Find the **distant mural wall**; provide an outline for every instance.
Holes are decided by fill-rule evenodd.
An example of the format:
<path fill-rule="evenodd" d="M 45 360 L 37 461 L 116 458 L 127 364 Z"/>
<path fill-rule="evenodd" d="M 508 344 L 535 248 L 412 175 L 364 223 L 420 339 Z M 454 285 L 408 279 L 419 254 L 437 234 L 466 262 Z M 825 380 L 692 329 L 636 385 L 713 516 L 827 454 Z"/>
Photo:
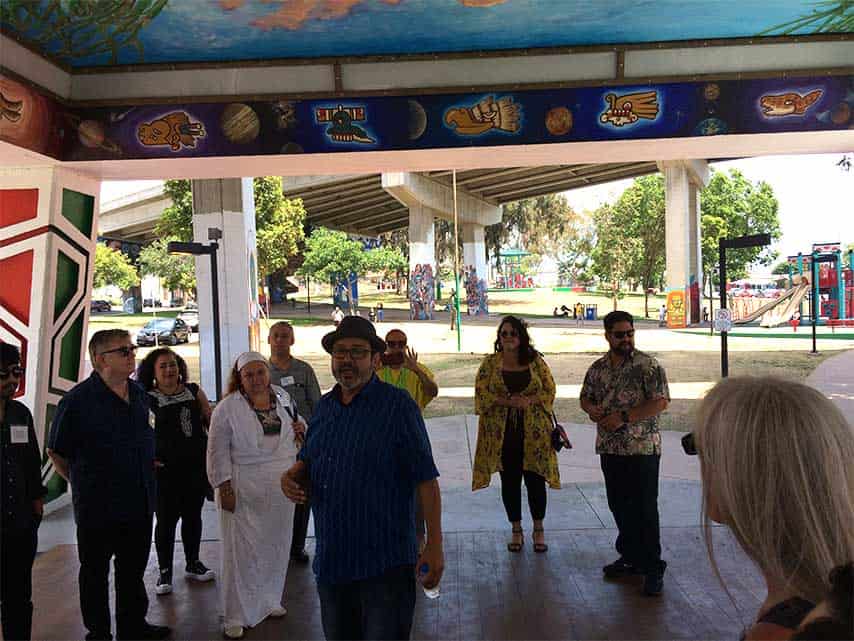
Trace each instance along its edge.
<path fill-rule="evenodd" d="M 433 320 L 433 308 L 435 297 L 435 282 L 432 264 L 417 264 L 411 272 L 409 283 L 410 319 L 415 320 Z"/>
<path fill-rule="evenodd" d="M 10 79 L 0 76 L 0 139 L 66 161 L 206 157 L 422 149 L 705 136 L 740 134 L 846 130 L 854 124 L 854 76 L 834 76 L 563 89 L 559 90 L 348 99 L 156 105 L 68 109 Z"/>
<path fill-rule="evenodd" d="M 82 67 L 163 63 L 181 63 L 492 50 L 799 34 L 850 32 L 851 0 L 788 0 L 736 2 L 732 0 L 660 0 L 641 2 L 558 0 L 324 0 L 6 0 L 0 3 L 0 26 L 33 48 L 67 66 Z"/>
<path fill-rule="evenodd" d="M 480 278 L 474 266 L 466 266 L 464 270 L 464 282 L 466 293 L 466 298 L 468 315 L 488 315 L 488 296 L 487 292 L 488 288 L 486 279 Z"/>

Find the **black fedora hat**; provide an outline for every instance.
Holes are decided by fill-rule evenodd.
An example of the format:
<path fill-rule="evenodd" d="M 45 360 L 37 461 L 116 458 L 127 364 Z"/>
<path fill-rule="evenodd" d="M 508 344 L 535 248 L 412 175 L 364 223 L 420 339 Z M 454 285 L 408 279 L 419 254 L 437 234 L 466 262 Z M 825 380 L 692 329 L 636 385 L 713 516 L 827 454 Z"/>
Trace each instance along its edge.
<path fill-rule="evenodd" d="M 358 316 L 345 316 L 334 331 L 327 334 L 322 338 L 322 347 L 329 353 L 331 353 L 335 342 L 339 339 L 344 338 L 357 338 L 369 341 L 373 352 L 385 353 L 386 349 L 386 343 L 377 336 L 374 326 L 369 320 Z"/>

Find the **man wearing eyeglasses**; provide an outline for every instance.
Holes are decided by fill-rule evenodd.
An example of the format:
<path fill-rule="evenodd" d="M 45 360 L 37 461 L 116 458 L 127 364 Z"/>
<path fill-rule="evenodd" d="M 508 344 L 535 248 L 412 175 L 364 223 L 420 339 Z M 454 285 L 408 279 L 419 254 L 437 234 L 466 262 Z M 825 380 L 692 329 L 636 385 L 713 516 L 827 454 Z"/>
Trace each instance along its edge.
<path fill-rule="evenodd" d="M 652 356 L 635 349 L 633 317 L 625 311 L 612 311 L 604 317 L 605 337 L 609 345 L 609 352 L 592 364 L 586 374 L 581 392 L 580 405 L 597 427 L 596 451 L 599 455 L 605 481 L 608 503 L 618 527 L 616 549 L 621 557 L 603 568 L 604 576 L 610 580 L 633 575 L 644 575 L 643 594 L 650 596 L 660 595 L 666 563 L 661 558 L 658 503 L 658 486 L 661 445 L 658 417 L 667 407 L 670 399 L 665 371 Z"/>
<path fill-rule="evenodd" d="M 109 561 L 115 558 L 116 634 L 117 639 L 165 639 L 170 633 L 170 628 L 146 623 L 148 600 L 143 579 L 151 545 L 152 515 L 156 505 L 154 466 L 154 420 L 145 391 L 129 378 L 135 367 L 135 347 L 127 331 L 114 329 L 97 331 L 90 340 L 88 350 L 94 370 L 89 378 L 75 386 L 59 403 L 48 441 L 48 451 L 57 472 L 71 483 L 80 565 L 79 578 L 81 611 L 88 633 L 85 639 L 112 639 L 108 591 Z"/>
<path fill-rule="evenodd" d="M 321 607 L 322 623 L 326 639 L 409 639 L 415 603 L 415 567 L 420 568 L 419 579 L 427 589 L 438 585 L 444 567 L 438 475 L 421 412 L 409 394 L 383 382 L 374 374 L 386 347 L 367 318 L 345 316 L 338 328 L 322 338 L 323 348 L 332 355 L 331 368 L 338 385 L 322 397 L 310 421 L 306 441 L 298 456 L 298 462 L 282 476 L 282 491 L 295 503 L 304 503 L 311 496 L 316 529 L 317 551 L 313 566 Z M 413 498 L 416 489 L 423 504 L 428 536 L 425 549 L 419 554 L 416 547 Z"/>
<path fill-rule="evenodd" d="M 18 348 L 6 343 L 0 343 L 0 620 L 4 640 L 30 640 L 33 613 L 32 594 L 32 567 L 36 554 L 38 540 L 37 533 L 43 515 L 43 500 L 47 491 L 41 481 L 41 457 L 32 415 L 26 406 L 13 399 L 24 373 Z"/>
<path fill-rule="evenodd" d="M 299 415 L 309 421 L 321 396 L 320 388 L 313 368 L 307 362 L 292 357 L 291 350 L 295 340 L 293 327 L 286 321 L 281 321 L 272 325 L 269 332 L 268 341 L 270 348 L 270 374 L 271 382 L 284 388 L 296 403 Z M 293 536 L 290 553 L 291 560 L 306 564 L 310 559 L 304 549 L 310 513 L 310 504 L 297 504 L 294 514 Z"/>

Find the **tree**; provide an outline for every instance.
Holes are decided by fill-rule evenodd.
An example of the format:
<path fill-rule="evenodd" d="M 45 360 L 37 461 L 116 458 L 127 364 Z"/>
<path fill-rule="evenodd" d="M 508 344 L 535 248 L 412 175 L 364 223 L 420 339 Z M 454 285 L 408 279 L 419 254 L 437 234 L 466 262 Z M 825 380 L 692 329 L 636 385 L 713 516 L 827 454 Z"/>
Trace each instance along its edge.
<path fill-rule="evenodd" d="M 753 184 L 737 169 L 731 169 L 728 173 L 713 171 L 709 183 L 701 194 L 702 259 L 704 273 L 711 275 L 718 262 L 718 242 L 720 238 L 730 238 L 754 234 L 769 233 L 773 242 L 782 236 L 778 214 L 779 204 L 770 185 L 763 181 Z M 769 265 L 777 257 L 777 252 L 768 246 L 739 249 L 727 251 L 727 274 L 730 279 L 745 278 L 751 265 Z M 712 287 L 712 277 L 707 279 Z"/>
<path fill-rule="evenodd" d="M 592 279 L 592 260 L 591 256 L 596 235 L 594 226 L 589 214 L 578 216 L 573 220 L 564 240 L 559 248 L 558 271 L 560 282 L 569 284 L 586 283 Z"/>
<path fill-rule="evenodd" d="M 254 178 L 253 184 L 256 218 L 256 241 L 258 252 L 258 270 L 262 277 L 287 268 L 289 259 L 297 254 L 304 239 L 305 211 L 301 200 L 287 201 L 282 194 L 281 176 Z M 172 199 L 172 205 L 163 211 L 156 227 L 156 234 L 161 237 L 171 236 L 177 240 L 189 241 L 193 238 L 192 221 L 192 201 L 191 184 L 189 180 L 166 180 L 163 191 Z"/>
<path fill-rule="evenodd" d="M 192 256 L 170 254 L 167 250 L 168 242 L 177 239 L 168 237 L 158 239 L 149 244 L 142 249 L 139 256 L 140 270 L 142 274 L 156 276 L 163 280 L 164 285 L 171 290 L 179 289 L 185 291 L 192 291 L 196 287 L 195 264 Z"/>
<path fill-rule="evenodd" d="M 126 290 L 139 284 L 140 280 L 137 270 L 130 262 L 127 256 L 118 250 L 111 249 L 102 243 L 97 243 L 95 257 L 93 287 L 98 288 L 110 285 L 114 285 L 122 290 Z"/>
<path fill-rule="evenodd" d="M 365 254 L 359 241 L 350 240 L 344 232 L 334 231 L 318 226 L 305 241 L 305 259 L 302 265 L 296 272 L 300 275 L 310 277 L 318 281 L 327 282 L 333 282 L 340 278 L 346 277 L 353 272 L 358 273 L 363 270 L 365 263 Z"/>
<path fill-rule="evenodd" d="M 408 271 L 408 258 L 396 247 L 384 245 L 366 252 L 364 268 L 369 271 L 382 272 L 386 277 L 394 275 L 398 293 L 400 290 L 400 276 Z"/>
<path fill-rule="evenodd" d="M 775 275 L 789 275 L 789 265 L 788 260 L 782 260 L 772 269 L 771 273 Z"/>
<path fill-rule="evenodd" d="M 614 212 L 613 205 L 604 204 L 592 213 L 596 231 L 596 242 L 592 255 L 594 273 L 603 281 L 609 284 L 615 311 L 619 300 L 623 296 L 621 286 L 629 277 L 637 254 L 641 249 L 642 245 L 639 239 L 627 233 L 623 227 L 619 218 Z"/>

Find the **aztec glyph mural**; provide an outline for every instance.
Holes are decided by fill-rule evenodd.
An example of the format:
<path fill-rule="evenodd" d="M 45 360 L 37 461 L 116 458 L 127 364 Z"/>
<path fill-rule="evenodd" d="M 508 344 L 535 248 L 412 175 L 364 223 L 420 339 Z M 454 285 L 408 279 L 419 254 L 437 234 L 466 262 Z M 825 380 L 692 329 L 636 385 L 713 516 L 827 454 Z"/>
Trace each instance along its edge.
<path fill-rule="evenodd" d="M 849 0 L 739 0 L 661 0 L 641 2 L 618 0 L 362 0 L 4 0 L 0 5 L 0 27 L 58 63 L 74 67 L 169 63 L 211 62 L 517 49 L 544 47 L 621 44 L 776 35 L 850 32 L 854 7 Z"/>

